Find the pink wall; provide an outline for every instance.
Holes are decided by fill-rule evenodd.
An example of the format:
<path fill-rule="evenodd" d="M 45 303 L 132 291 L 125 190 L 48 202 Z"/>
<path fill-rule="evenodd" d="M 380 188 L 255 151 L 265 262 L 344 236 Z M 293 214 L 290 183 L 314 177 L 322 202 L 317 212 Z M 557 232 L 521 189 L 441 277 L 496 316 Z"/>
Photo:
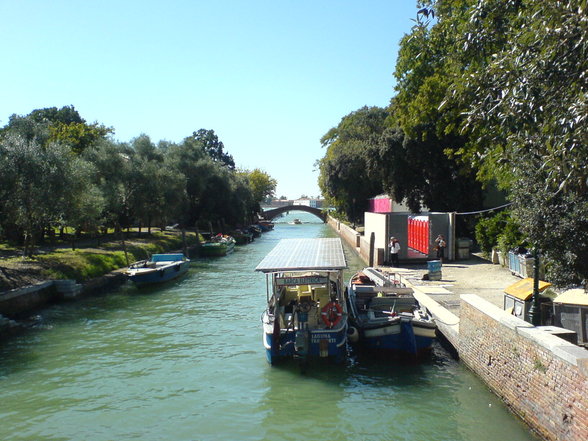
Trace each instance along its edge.
<path fill-rule="evenodd" d="M 375 213 L 387 213 L 392 211 L 392 203 L 391 199 L 387 198 L 375 198 L 369 200 L 370 204 L 369 211 Z"/>

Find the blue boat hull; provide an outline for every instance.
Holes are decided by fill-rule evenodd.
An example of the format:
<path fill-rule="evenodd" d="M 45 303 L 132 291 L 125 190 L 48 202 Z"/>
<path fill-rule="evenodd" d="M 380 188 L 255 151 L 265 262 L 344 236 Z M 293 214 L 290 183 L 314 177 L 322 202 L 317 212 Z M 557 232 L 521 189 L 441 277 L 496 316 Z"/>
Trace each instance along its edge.
<path fill-rule="evenodd" d="M 167 282 L 177 278 L 186 273 L 190 264 L 189 260 L 184 262 L 178 262 L 172 265 L 167 266 L 163 268 L 160 268 L 150 272 L 146 272 L 130 276 L 128 278 L 138 286 L 142 286 Z"/>
<path fill-rule="evenodd" d="M 299 331 L 281 332 L 278 345 L 274 343 L 274 335 L 270 333 L 264 332 L 264 343 L 267 361 L 271 364 L 275 364 L 286 359 L 298 358 L 311 359 L 327 358 L 339 363 L 345 360 L 347 354 L 346 339 L 347 327 L 345 326 L 336 330 L 318 330 L 308 331 L 308 335 L 301 336 Z M 307 346 L 301 350 L 300 339 L 307 338 Z"/>
<path fill-rule="evenodd" d="M 359 339 L 356 345 L 363 350 L 371 352 L 378 352 L 388 355 L 407 355 L 418 356 L 430 351 L 435 338 L 415 335 L 414 330 L 411 324 L 401 325 L 402 329 L 400 333 L 386 335 L 366 337 L 364 330 L 359 330 Z"/>

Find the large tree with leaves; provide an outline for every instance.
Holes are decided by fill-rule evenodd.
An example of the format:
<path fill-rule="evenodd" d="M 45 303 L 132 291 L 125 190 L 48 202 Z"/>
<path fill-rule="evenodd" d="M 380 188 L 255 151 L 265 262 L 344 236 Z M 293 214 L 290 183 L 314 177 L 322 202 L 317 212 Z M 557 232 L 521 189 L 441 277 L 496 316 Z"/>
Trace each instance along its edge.
<path fill-rule="evenodd" d="M 432 109 L 437 132 L 459 129 L 469 140 L 453 152 L 480 169 L 479 177 L 496 179 L 509 193 L 514 205 L 513 212 L 532 245 L 540 247 L 549 259 L 548 276 L 561 284 L 576 283 L 588 278 L 588 262 L 585 257 L 588 230 L 583 220 L 588 217 L 587 205 L 588 111 L 586 98 L 588 93 L 588 18 L 585 0 L 525 1 L 511 0 L 439 0 L 421 2 L 421 16 L 436 13 L 436 21 L 428 23 L 422 19 L 403 42 L 403 48 L 411 47 L 413 66 L 405 69 L 400 94 L 403 105 L 401 111 L 406 121 L 419 123 L 419 111 L 427 116 L 427 108 Z M 434 82 L 441 77 L 445 86 L 427 98 L 425 86 Z M 418 81 L 414 81 L 418 65 L 423 60 L 428 60 Z M 415 89 L 422 91 L 419 99 L 407 99 Z M 558 240 L 545 240 L 552 233 Z"/>
<path fill-rule="evenodd" d="M 412 212 L 420 212 L 424 206 L 433 211 L 465 211 L 478 208 L 482 203 L 482 187 L 475 179 L 475 172 L 465 165 L 446 155 L 443 149 L 444 142 L 457 146 L 464 141 L 459 139 L 453 140 L 447 135 L 441 140 L 434 136 L 425 140 L 414 139 L 406 136 L 400 128 L 386 129 L 376 143 L 368 150 L 367 163 L 371 178 L 380 180 L 384 190 L 398 201 L 405 201 Z"/>
<path fill-rule="evenodd" d="M 91 223 L 95 221 L 95 214 L 101 211 L 102 199 L 94 192 L 89 177 L 93 170 L 91 166 L 72 154 L 68 147 L 54 142 L 41 146 L 35 139 L 31 140 L 9 133 L 0 140 L 0 181 L 2 185 L 2 201 L 0 208 L 3 218 L 11 220 L 13 228 L 19 229 L 24 237 L 24 250 L 26 255 L 32 254 L 35 245 L 46 227 L 68 224 L 77 226 L 86 222 Z"/>
<path fill-rule="evenodd" d="M 342 118 L 337 126 L 332 128 L 322 137 L 321 142 L 326 151 L 324 157 L 318 161 L 319 173 L 319 185 L 323 194 L 329 199 L 330 203 L 343 213 L 350 220 L 354 222 L 360 222 L 367 207 L 368 199 L 380 193 L 382 189 L 382 185 L 380 181 L 369 175 L 368 160 L 371 155 L 372 146 L 376 143 L 385 128 L 385 122 L 388 115 L 385 109 L 374 107 L 363 107 Z"/>
<path fill-rule="evenodd" d="M 213 161 L 218 162 L 226 166 L 231 170 L 235 170 L 235 163 L 233 157 L 229 153 L 224 150 L 224 144 L 219 139 L 213 130 L 199 129 L 184 141 L 192 141 L 201 145 L 203 150 Z"/>
<path fill-rule="evenodd" d="M 251 171 L 247 170 L 240 171 L 239 174 L 245 178 L 251 191 L 253 199 L 256 204 L 260 204 L 265 200 L 269 198 L 273 198 L 277 184 L 277 181 L 274 179 L 267 173 L 257 168 Z"/>
<path fill-rule="evenodd" d="M 50 142 L 58 142 L 63 145 L 67 145 L 74 153 L 78 154 L 113 132 L 113 128 L 108 128 L 101 124 L 97 123 L 88 124 L 73 106 L 65 106 L 59 109 L 55 107 L 37 109 L 24 116 L 14 114 L 10 116 L 8 124 L 0 130 L 0 135 L 10 133 L 16 134 L 28 140 L 36 139 L 42 146 Z"/>

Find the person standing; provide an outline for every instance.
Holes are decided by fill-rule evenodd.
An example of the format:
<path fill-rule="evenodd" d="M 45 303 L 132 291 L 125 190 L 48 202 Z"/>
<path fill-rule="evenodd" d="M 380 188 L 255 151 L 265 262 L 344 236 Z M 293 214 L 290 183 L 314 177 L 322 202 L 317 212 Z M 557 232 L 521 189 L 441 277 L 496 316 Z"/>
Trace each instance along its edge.
<path fill-rule="evenodd" d="M 446 247 L 446 242 L 443 235 L 439 234 L 435 241 L 436 245 L 437 257 L 437 259 L 443 261 L 444 257 L 444 251 Z"/>
<path fill-rule="evenodd" d="M 401 248 L 399 242 L 395 237 L 391 237 L 390 239 L 389 246 L 390 260 L 393 267 L 398 267 L 399 265 L 399 259 L 398 254 Z"/>

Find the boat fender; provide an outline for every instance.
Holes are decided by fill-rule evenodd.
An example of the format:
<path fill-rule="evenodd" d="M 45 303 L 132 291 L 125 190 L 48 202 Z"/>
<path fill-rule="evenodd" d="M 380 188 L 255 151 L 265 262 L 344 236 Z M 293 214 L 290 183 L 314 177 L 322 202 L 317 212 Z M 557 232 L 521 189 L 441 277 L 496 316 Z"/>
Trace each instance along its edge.
<path fill-rule="evenodd" d="M 340 304 L 336 302 L 329 302 L 322 308 L 321 312 L 321 316 L 323 321 L 327 326 L 331 328 L 336 326 L 340 322 L 342 318 L 342 309 Z"/>
<path fill-rule="evenodd" d="M 359 339 L 359 333 L 356 327 L 350 326 L 348 329 L 347 336 L 350 342 L 352 343 L 356 343 Z"/>

